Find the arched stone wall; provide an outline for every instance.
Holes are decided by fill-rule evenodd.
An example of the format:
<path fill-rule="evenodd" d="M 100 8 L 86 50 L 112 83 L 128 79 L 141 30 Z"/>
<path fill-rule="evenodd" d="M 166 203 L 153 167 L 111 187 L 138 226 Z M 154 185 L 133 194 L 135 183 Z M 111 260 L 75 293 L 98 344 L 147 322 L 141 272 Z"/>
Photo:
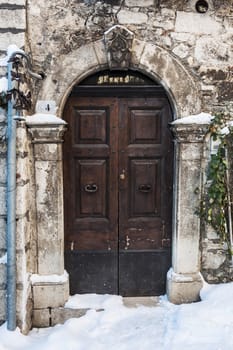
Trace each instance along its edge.
<path fill-rule="evenodd" d="M 201 109 L 198 84 L 191 75 L 180 62 L 167 51 L 154 44 L 134 39 L 132 43 L 131 57 L 129 64 L 129 68 L 140 71 L 150 76 L 163 85 L 167 92 L 172 105 L 175 118 L 186 116 L 199 113 Z M 58 107 L 58 116 L 62 117 L 62 112 L 67 98 L 73 86 L 87 76 L 101 70 L 109 68 L 104 38 L 91 44 L 87 44 L 63 57 L 51 67 L 50 73 L 44 81 L 38 97 L 39 100 L 55 100 Z"/>
<path fill-rule="evenodd" d="M 200 128 L 198 124 L 191 125 L 182 118 L 192 114 L 199 114 L 201 107 L 198 84 L 181 63 L 165 50 L 153 44 L 133 39 L 129 51 L 129 58 L 127 62 L 123 61 L 127 68 L 138 70 L 154 79 L 164 86 L 172 105 L 174 119 L 178 119 L 173 127 L 176 146 L 176 167 L 174 185 L 173 246 L 172 268 L 169 273 L 167 283 L 169 299 L 176 303 L 194 301 L 198 299 L 202 282 L 199 273 L 199 248 L 200 226 L 199 219 L 194 213 L 199 200 L 198 196 L 194 197 L 193 188 L 200 186 L 201 176 L 200 171 L 201 151 L 206 127 Z M 57 63 L 52 65 L 49 74 L 43 82 L 39 95 L 37 100 L 54 100 L 58 107 L 57 116 L 62 117 L 63 110 L 68 97 L 74 85 L 87 76 L 101 70 L 109 69 L 110 65 L 105 39 L 84 46 L 61 58 Z M 65 301 L 67 294 L 67 284 L 63 282 L 62 287 L 61 299 Z M 62 190 L 58 193 L 59 210 L 63 213 Z M 61 265 L 63 270 L 63 251 L 59 248 Z M 59 176 L 60 190 L 62 187 L 62 170 Z M 56 126 L 63 122 L 59 117 L 55 121 Z M 126 69 L 121 65 L 122 61 L 119 65 L 119 69 Z M 64 235 L 60 231 L 60 239 Z M 193 225 L 190 231 L 190 221 Z M 42 302 L 39 297 L 38 305 Z M 45 124 L 42 129 L 49 126 Z"/>

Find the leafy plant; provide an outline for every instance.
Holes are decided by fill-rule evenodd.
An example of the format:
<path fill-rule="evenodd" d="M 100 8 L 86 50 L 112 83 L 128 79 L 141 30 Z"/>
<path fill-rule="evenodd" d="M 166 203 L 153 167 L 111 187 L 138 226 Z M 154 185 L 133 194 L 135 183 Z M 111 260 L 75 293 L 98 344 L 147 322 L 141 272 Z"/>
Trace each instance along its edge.
<path fill-rule="evenodd" d="M 201 202 L 199 214 L 205 221 L 212 226 L 219 236 L 222 241 L 226 242 L 231 253 L 231 239 L 229 235 L 229 220 L 231 220 L 231 202 L 229 194 L 228 171 L 227 146 L 227 138 L 233 138 L 233 134 L 230 129 L 228 135 L 222 134 L 221 131 L 228 123 L 229 118 L 224 115 L 217 115 L 213 120 L 210 126 L 209 130 L 212 138 L 219 141 L 217 152 L 211 156 L 207 177 L 206 190 Z"/>

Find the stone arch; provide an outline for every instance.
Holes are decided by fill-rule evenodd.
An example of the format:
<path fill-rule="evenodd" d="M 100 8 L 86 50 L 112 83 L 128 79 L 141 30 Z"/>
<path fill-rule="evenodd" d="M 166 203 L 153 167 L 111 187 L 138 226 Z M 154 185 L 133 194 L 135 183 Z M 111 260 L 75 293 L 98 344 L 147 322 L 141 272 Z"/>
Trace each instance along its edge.
<path fill-rule="evenodd" d="M 198 84 L 184 66 L 172 55 L 169 52 L 154 44 L 148 43 L 134 38 L 132 42 L 131 56 L 129 64 L 129 69 L 138 70 L 150 76 L 164 86 L 170 100 L 175 118 L 180 118 L 192 114 L 196 114 L 200 112 L 201 108 L 201 102 L 199 96 L 199 91 Z M 58 107 L 58 116 L 62 117 L 62 112 L 67 98 L 74 85 L 81 81 L 85 77 L 98 71 L 110 68 L 109 67 L 104 39 L 85 45 L 59 60 L 51 69 L 41 88 L 38 98 L 40 100 L 55 100 Z"/>
<path fill-rule="evenodd" d="M 197 196 L 193 197 L 194 190 L 189 190 L 200 186 L 201 176 L 200 172 L 202 141 L 198 140 L 205 135 L 207 129 L 195 124 L 191 127 L 185 119 L 181 121 L 177 120 L 173 131 L 176 136 L 177 152 L 180 162 L 176 162 L 174 200 L 174 219 L 173 238 L 174 242 L 173 263 L 173 268 L 168 275 L 168 293 L 170 300 L 178 303 L 197 300 L 201 286 L 199 271 L 199 243 L 200 225 L 199 218 L 193 214 L 199 200 Z M 146 42 L 133 38 L 130 57 L 127 68 L 140 71 L 145 74 L 150 76 L 163 85 L 171 102 L 174 115 L 178 119 L 193 114 L 199 114 L 201 107 L 201 101 L 199 95 L 199 84 L 184 66 L 172 55 L 164 49 L 154 44 Z M 104 39 L 86 45 L 61 58 L 51 66 L 50 72 L 44 81 L 38 97 L 39 100 L 54 100 L 58 107 L 57 116 L 62 117 L 63 110 L 68 97 L 74 85 L 78 83 L 86 77 L 98 71 L 109 69 L 109 65 Z M 58 192 L 60 214 L 63 210 L 61 185 Z M 54 126 L 55 130 L 60 123 L 65 123 L 57 117 Z M 63 253 L 59 248 L 62 267 L 64 266 Z M 62 183 L 62 173 L 60 169 L 59 178 Z M 59 143 L 59 154 L 61 155 L 61 143 Z M 51 125 L 47 123 L 46 127 L 50 129 Z M 190 232 L 190 221 L 192 225 L 192 232 Z M 192 253 L 192 259 L 186 255 Z M 61 169 L 61 158 L 58 163 Z M 35 128 L 39 125 L 34 122 Z M 46 130 L 43 126 L 42 131 Z"/>

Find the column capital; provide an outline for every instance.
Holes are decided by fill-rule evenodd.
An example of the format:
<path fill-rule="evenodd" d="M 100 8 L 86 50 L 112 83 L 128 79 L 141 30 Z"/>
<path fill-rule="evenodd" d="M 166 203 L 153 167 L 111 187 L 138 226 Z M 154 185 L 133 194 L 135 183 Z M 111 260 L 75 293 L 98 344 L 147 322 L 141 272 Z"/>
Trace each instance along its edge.
<path fill-rule="evenodd" d="M 63 136 L 66 130 L 67 123 L 63 120 L 55 115 L 49 114 L 43 114 L 37 113 L 33 115 L 26 118 L 26 123 L 28 130 L 31 135 L 32 139 L 32 143 L 46 144 L 51 143 L 59 143 L 63 142 Z"/>
<path fill-rule="evenodd" d="M 209 128 L 209 124 L 190 124 L 180 123 L 176 122 L 178 123 L 172 123 L 170 127 L 170 129 L 174 136 L 175 140 L 179 143 L 202 143 L 206 134 L 207 134 Z"/>
<path fill-rule="evenodd" d="M 196 115 L 192 115 L 187 117 L 180 118 L 176 120 L 170 124 L 170 128 L 174 136 L 176 141 L 179 143 L 198 143 L 203 142 L 205 136 L 208 132 L 210 123 L 213 118 L 214 117 L 207 113 L 201 113 Z"/>

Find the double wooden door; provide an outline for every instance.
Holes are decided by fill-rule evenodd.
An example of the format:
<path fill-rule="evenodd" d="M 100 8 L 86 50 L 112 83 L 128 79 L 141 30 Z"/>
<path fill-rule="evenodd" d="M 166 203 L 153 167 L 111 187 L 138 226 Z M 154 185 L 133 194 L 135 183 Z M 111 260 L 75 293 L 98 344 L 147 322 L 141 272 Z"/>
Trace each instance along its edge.
<path fill-rule="evenodd" d="M 65 265 L 70 277 L 71 294 L 80 293 L 106 293 L 130 296 L 159 295 L 165 291 L 166 274 L 170 264 L 170 254 L 172 207 L 173 153 L 171 136 L 167 126 L 171 119 L 171 111 L 166 97 L 128 97 L 70 97 L 65 109 L 65 118 L 69 125 L 64 144 L 64 196 L 65 218 Z"/>

